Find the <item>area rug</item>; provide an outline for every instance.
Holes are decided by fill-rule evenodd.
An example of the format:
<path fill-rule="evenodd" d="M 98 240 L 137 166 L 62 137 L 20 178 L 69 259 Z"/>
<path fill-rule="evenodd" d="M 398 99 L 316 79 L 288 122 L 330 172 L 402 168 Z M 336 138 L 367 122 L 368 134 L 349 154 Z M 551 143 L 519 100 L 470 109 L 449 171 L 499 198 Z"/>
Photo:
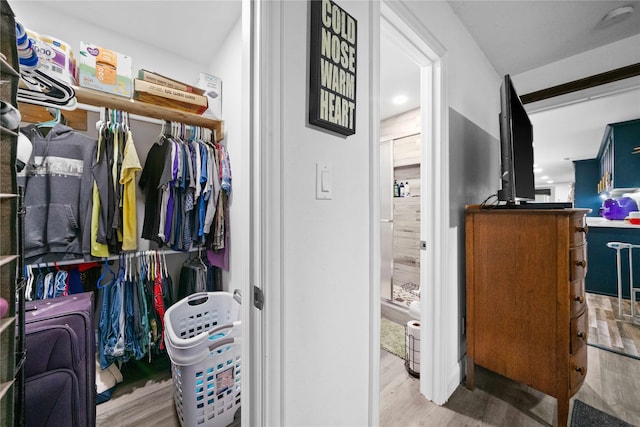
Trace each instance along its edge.
<path fill-rule="evenodd" d="M 570 427 L 635 427 L 611 415 L 601 411 L 581 401 L 576 399 L 573 404 Z"/>
<path fill-rule="evenodd" d="M 403 359 L 405 358 L 405 331 L 404 326 L 391 321 L 383 317 L 381 320 L 381 329 L 380 336 L 381 348 Z"/>

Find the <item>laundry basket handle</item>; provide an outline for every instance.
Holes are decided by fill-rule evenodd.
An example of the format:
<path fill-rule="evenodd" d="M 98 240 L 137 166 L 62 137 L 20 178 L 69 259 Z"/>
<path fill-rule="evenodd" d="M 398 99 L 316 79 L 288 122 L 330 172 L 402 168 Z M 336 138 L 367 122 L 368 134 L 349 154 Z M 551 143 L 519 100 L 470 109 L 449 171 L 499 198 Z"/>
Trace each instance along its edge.
<path fill-rule="evenodd" d="M 215 327 L 208 332 L 209 337 L 210 336 L 222 330 L 226 329 L 230 329 L 235 325 L 232 323 L 227 323 L 225 324 L 219 325 Z"/>
<path fill-rule="evenodd" d="M 198 292 L 187 296 L 187 301 L 188 305 L 193 306 L 200 305 L 207 302 L 208 300 L 208 296 L 207 292 Z"/>
<path fill-rule="evenodd" d="M 225 345 L 232 344 L 235 342 L 235 338 L 223 338 L 225 339 L 218 340 L 216 341 L 208 347 L 210 351 L 214 351 L 216 349 Z"/>

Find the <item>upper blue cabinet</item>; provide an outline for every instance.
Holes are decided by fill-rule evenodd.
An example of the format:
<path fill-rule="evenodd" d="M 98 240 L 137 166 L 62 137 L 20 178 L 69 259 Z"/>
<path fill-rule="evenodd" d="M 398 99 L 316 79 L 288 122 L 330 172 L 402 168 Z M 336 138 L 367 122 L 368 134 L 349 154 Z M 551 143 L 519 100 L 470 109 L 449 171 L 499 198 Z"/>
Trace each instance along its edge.
<path fill-rule="evenodd" d="M 607 125 L 597 159 L 600 166 L 600 179 L 597 189 L 598 193 L 609 192 L 614 189 L 627 188 L 640 188 L 640 154 L 633 154 L 635 148 L 640 145 L 640 119 Z"/>

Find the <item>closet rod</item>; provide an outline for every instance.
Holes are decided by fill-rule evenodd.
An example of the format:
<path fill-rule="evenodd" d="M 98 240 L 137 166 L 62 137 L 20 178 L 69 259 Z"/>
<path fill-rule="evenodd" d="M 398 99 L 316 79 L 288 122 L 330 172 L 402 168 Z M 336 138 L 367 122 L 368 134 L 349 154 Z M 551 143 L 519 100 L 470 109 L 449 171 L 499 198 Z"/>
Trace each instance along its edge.
<path fill-rule="evenodd" d="M 136 114 L 132 114 L 128 117 L 132 120 L 162 125 L 164 122 L 163 120 L 145 116 L 141 116 Z M 102 107 L 98 107 L 93 105 L 78 103 L 77 105 L 77 109 L 86 110 L 84 111 L 91 112 L 100 113 Z"/>
<path fill-rule="evenodd" d="M 129 112 L 129 113 L 152 118 L 183 123 L 189 125 L 199 126 L 215 130 L 217 141 L 223 140 L 224 134 L 224 121 L 186 112 L 179 111 L 153 104 L 141 102 L 126 98 L 77 86 L 73 86 L 78 103 L 90 105 L 98 107 L 105 107 Z"/>
<path fill-rule="evenodd" d="M 45 268 L 59 266 L 77 265 L 98 262 L 96 263 L 104 262 L 105 258 L 96 258 L 91 260 L 78 259 L 55 261 L 40 263 L 35 263 L 25 264 L 29 267 L 34 268 Z M 158 254 L 170 255 L 175 254 L 188 254 L 193 252 L 197 252 L 204 248 L 193 248 L 189 251 L 179 251 L 171 250 L 153 249 L 125 252 L 122 254 L 139 256 L 147 252 L 158 252 Z M 114 255 L 107 257 L 106 261 L 116 261 L 120 259 L 121 254 L 119 255 Z"/>

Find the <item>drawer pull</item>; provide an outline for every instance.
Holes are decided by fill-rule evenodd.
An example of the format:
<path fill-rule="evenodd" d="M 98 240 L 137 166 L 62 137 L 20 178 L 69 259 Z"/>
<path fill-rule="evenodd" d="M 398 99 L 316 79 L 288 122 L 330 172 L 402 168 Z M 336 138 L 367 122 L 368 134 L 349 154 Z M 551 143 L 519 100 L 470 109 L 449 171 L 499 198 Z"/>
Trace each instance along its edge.
<path fill-rule="evenodd" d="M 583 377 L 586 373 L 586 368 L 584 367 L 576 367 L 575 370 L 581 374 Z"/>
<path fill-rule="evenodd" d="M 587 262 L 586 260 L 581 260 L 576 262 L 576 265 L 581 267 L 586 268 Z"/>
<path fill-rule="evenodd" d="M 575 228 L 577 232 L 582 232 L 586 234 L 588 233 L 588 225 L 583 226 L 577 227 Z"/>
<path fill-rule="evenodd" d="M 585 341 L 586 341 L 587 337 L 586 333 L 584 332 L 579 332 L 578 331 L 577 336 L 580 338 Z"/>
<path fill-rule="evenodd" d="M 574 300 L 579 302 L 580 304 L 584 303 L 585 299 L 586 298 L 582 295 L 575 297 Z"/>

